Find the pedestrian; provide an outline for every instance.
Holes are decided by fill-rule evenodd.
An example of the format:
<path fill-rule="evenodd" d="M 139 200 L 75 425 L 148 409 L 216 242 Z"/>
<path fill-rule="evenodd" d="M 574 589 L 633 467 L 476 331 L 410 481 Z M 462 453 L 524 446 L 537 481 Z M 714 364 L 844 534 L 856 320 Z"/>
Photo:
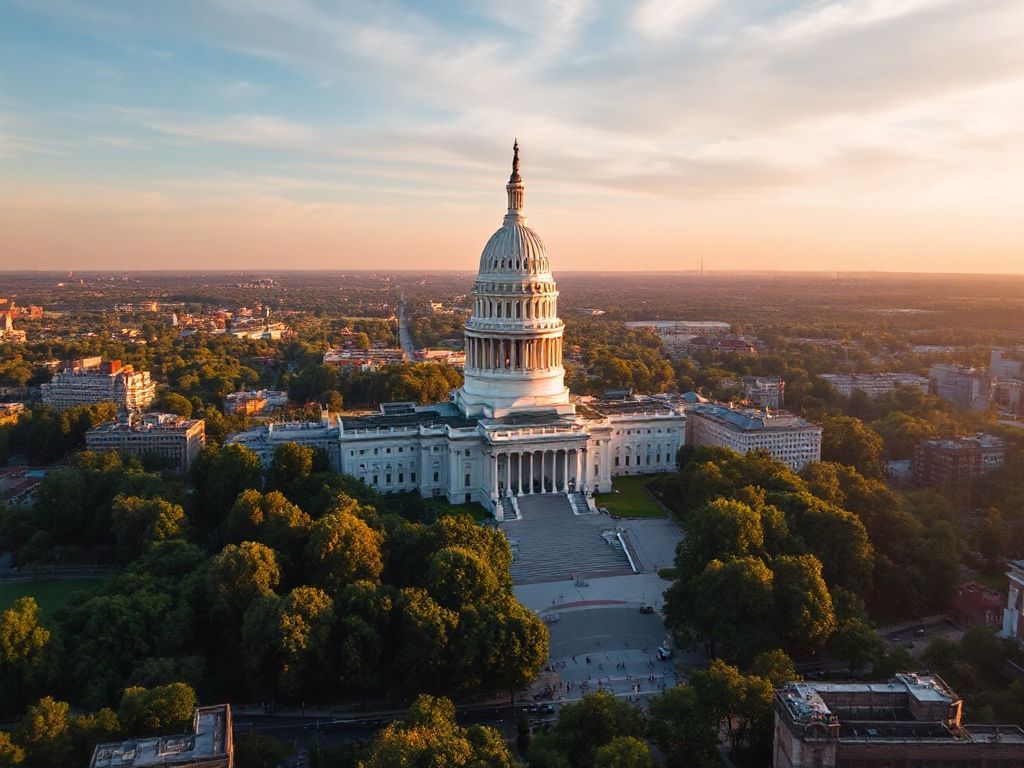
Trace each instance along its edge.
<path fill-rule="evenodd" d="M 574 654 L 572 657 L 572 659 L 575 665 L 577 662 L 577 660 Z"/>

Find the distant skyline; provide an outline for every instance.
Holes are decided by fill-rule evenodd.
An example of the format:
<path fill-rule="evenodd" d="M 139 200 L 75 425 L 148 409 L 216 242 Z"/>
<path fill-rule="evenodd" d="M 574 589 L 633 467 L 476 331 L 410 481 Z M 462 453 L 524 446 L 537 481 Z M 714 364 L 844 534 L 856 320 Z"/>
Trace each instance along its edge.
<path fill-rule="evenodd" d="M 1023 273 L 1024 269 L 1024 5 L 1018 0 L 888 0 L 728 2 L 724 0 L 395 2 L 314 2 L 306 0 L 178 0 L 156 3 L 49 0 L 0 0 L 0 269 L 50 270 L 475 269 L 483 244 L 501 222 L 513 137 L 520 140 L 530 225 L 546 240 L 554 271 L 699 270 L 770 270 Z"/>

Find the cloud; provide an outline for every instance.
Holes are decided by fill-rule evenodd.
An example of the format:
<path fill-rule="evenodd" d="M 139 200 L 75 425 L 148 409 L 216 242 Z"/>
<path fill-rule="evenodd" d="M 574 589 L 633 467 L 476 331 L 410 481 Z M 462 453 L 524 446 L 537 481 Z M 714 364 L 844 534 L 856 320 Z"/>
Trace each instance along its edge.
<path fill-rule="evenodd" d="M 675 37 L 682 29 L 698 20 L 710 11 L 717 4 L 719 0 L 645 0 L 637 9 L 632 18 L 632 25 L 644 36 L 653 40 L 665 40 Z"/>
<path fill-rule="evenodd" d="M 267 90 L 264 86 L 245 80 L 234 80 L 219 88 L 220 95 L 229 99 L 241 99 L 261 95 Z"/>

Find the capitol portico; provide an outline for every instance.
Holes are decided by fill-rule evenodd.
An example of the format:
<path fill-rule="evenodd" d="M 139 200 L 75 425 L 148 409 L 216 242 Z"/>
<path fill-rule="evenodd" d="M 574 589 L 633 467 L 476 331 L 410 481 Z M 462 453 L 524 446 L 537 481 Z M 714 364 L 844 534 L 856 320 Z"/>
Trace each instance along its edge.
<path fill-rule="evenodd" d="M 277 443 L 291 439 L 330 446 L 329 453 L 340 471 L 358 478 L 383 493 L 417 491 L 427 497 L 443 496 L 453 503 L 480 502 L 499 519 L 519 515 L 519 499 L 535 494 L 562 494 L 577 515 L 594 510 L 591 492 L 610 492 L 613 475 L 672 471 L 685 438 L 685 419 L 680 409 L 657 397 L 626 397 L 614 399 L 571 398 L 563 379 L 563 324 L 558 315 L 558 292 L 543 240 L 527 225 L 524 185 L 516 143 L 503 222 L 484 247 L 472 293 L 473 311 L 465 326 L 466 357 L 463 386 L 445 403 L 421 406 L 410 403 L 384 403 L 379 414 L 341 419 L 312 431 L 281 425 L 232 437 L 232 441 L 250 446 L 267 461 Z"/>

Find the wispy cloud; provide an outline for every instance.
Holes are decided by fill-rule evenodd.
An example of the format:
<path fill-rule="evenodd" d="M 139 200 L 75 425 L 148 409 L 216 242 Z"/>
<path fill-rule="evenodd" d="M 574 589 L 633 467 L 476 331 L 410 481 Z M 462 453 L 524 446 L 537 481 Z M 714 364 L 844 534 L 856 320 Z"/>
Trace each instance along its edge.
<path fill-rule="evenodd" d="M 219 90 L 220 95 L 229 99 L 242 99 L 261 95 L 267 90 L 264 86 L 245 80 L 234 80 L 222 86 Z"/>

